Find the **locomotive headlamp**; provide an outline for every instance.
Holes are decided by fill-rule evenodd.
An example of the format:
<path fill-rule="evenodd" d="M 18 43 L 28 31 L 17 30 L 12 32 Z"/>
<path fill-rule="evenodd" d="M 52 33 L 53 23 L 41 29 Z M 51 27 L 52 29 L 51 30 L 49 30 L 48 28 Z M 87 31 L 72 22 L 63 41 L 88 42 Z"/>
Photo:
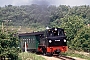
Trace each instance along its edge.
<path fill-rule="evenodd" d="M 64 39 L 64 42 L 66 42 L 66 39 Z"/>
<path fill-rule="evenodd" d="M 50 43 L 53 41 L 49 40 L 49 44 Z"/>
<path fill-rule="evenodd" d="M 55 28 L 55 31 L 57 31 L 57 28 Z"/>

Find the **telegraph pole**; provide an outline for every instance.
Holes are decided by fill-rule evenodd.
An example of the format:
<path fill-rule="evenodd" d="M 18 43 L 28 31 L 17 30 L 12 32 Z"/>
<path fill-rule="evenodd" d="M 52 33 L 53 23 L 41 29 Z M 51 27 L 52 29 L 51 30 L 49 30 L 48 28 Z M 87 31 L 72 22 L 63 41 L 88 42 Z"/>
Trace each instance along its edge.
<path fill-rule="evenodd" d="M 7 29 L 8 27 L 8 22 L 11 22 L 11 20 L 3 20 L 2 23 L 2 32 L 4 32 L 4 22 L 7 22 Z"/>
<path fill-rule="evenodd" d="M 2 21 L 2 32 L 4 32 L 4 26 Z"/>

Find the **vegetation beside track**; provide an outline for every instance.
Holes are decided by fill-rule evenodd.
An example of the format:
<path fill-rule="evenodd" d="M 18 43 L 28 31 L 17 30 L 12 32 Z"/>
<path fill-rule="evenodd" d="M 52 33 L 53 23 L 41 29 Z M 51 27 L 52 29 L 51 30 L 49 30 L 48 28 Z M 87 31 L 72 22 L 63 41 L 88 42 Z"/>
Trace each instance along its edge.
<path fill-rule="evenodd" d="M 40 56 L 37 56 L 36 54 L 25 52 L 23 52 L 19 54 L 19 60 L 44 60 L 46 59 Z"/>
<path fill-rule="evenodd" d="M 61 53 L 62 55 L 74 57 L 78 57 L 83 59 L 90 60 L 90 56 L 89 58 L 90 54 L 86 55 L 85 55 L 82 53 L 83 54 L 77 53 L 73 50 L 69 50 L 69 51 L 65 53 Z"/>

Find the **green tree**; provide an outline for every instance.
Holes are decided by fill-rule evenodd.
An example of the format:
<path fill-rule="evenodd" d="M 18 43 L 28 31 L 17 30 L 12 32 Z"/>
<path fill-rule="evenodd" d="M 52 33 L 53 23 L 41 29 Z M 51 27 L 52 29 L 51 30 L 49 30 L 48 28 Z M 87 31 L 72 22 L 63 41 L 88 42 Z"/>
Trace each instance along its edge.
<path fill-rule="evenodd" d="M 6 57 L 7 58 L 8 57 L 14 60 L 17 60 L 18 58 L 18 53 L 19 51 L 17 47 L 18 47 L 18 40 L 15 36 L 14 37 L 12 33 L 6 34 L 7 33 L 2 33 L 1 31 L 0 36 L 0 57 Z"/>
<path fill-rule="evenodd" d="M 86 26 L 84 27 L 80 30 L 77 32 L 77 34 L 72 42 L 73 48 L 73 49 L 81 51 L 82 50 L 83 51 L 90 52 L 90 26 Z"/>
<path fill-rule="evenodd" d="M 61 23 L 60 27 L 64 28 L 68 37 L 69 40 L 75 39 L 74 38 L 76 35 L 77 31 L 78 31 L 84 26 L 84 22 L 83 18 L 79 16 L 74 15 L 72 16 L 67 16 L 61 19 Z"/>
<path fill-rule="evenodd" d="M 78 31 L 85 25 L 84 22 L 83 18 L 79 16 L 74 15 L 72 16 L 66 16 L 60 20 L 56 20 L 59 22 L 57 23 L 56 23 L 55 27 L 58 27 L 66 29 L 65 30 L 68 41 L 69 48 L 73 47 L 72 46 L 72 42 L 70 41 L 73 41 L 75 37 L 76 36 Z M 58 23 L 59 23 L 59 24 L 58 25 Z"/>

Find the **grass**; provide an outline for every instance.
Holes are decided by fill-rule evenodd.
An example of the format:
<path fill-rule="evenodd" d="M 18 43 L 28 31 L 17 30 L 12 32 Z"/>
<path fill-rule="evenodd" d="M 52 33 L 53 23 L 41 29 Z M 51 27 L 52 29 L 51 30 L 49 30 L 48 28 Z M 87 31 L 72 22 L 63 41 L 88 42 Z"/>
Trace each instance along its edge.
<path fill-rule="evenodd" d="M 64 53 L 62 53 L 62 55 L 74 57 L 78 57 L 83 59 L 90 60 L 89 54 L 88 56 L 86 56 L 82 54 L 75 53 L 74 51 L 70 50 L 68 52 Z"/>
<path fill-rule="evenodd" d="M 46 59 L 40 56 L 37 56 L 36 54 L 25 52 L 23 52 L 19 54 L 19 60 L 44 60 Z"/>

